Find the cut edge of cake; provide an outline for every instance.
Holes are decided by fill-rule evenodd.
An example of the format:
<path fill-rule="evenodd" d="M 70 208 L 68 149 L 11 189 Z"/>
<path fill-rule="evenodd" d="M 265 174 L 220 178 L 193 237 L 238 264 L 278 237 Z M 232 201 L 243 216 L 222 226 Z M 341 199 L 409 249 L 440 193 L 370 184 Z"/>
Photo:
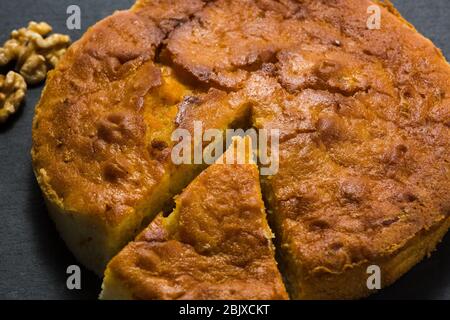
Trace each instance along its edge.
<path fill-rule="evenodd" d="M 110 262 L 106 270 L 99 299 L 106 300 L 123 300 L 135 299 L 136 295 L 126 282 L 122 275 L 118 275 L 114 270 L 113 264 L 121 264 L 120 255 L 123 254 L 126 259 L 135 254 L 131 249 L 127 252 L 129 246 L 134 244 L 132 242 L 126 247 L 114 258 Z M 259 172 L 255 160 L 255 156 L 250 137 L 233 137 L 232 145 L 227 150 L 215 163 L 201 173 L 201 176 L 207 176 L 213 170 L 219 166 L 225 166 L 232 163 L 251 165 L 251 169 L 244 169 L 255 171 L 251 174 L 258 178 Z M 176 197 L 176 207 L 170 215 L 165 217 L 161 214 L 157 216 L 155 220 L 136 238 L 136 242 L 145 241 L 150 238 L 158 242 L 171 241 L 176 238 L 180 212 L 182 205 L 179 198 L 182 194 Z M 274 292 L 277 292 L 277 297 L 283 299 L 288 298 L 281 275 L 277 268 L 277 262 L 275 258 L 275 246 L 271 243 L 274 236 L 266 218 L 266 213 L 262 199 L 259 179 L 255 183 L 257 186 L 258 194 L 254 196 L 259 198 L 261 212 L 263 215 L 260 226 L 255 225 L 255 228 L 260 229 L 263 233 L 265 238 L 269 241 L 269 245 L 266 249 L 272 257 L 272 269 L 275 268 L 277 273 L 276 279 L 273 280 L 277 288 L 273 288 Z M 196 184 L 196 179 L 182 192 L 189 192 L 190 186 Z M 238 296 L 240 300 L 243 296 Z M 245 255 L 245 251 L 241 254 Z M 234 214 L 240 214 L 236 212 Z"/>

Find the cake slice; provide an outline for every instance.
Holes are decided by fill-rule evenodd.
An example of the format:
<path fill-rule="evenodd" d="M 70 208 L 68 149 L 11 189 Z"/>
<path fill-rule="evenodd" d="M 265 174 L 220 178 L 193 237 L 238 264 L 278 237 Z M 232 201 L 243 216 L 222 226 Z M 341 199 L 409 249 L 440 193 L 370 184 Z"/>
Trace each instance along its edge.
<path fill-rule="evenodd" d="M 274 258 L 274 248 L 271 241 L 273 235 L 267 223 L 260 189 L 258 169 L 249 151 L 251 140 L 247 138 L 237 138 L 225 154 L 214 164 L 200 174 L 176 199 L 176 209 L 167 217 L 159 216 L 132 242 L 123 249 L 107 266 L 100 299 L 287 299 L 287 295 Z M 238 148 L 239 143 L 245 144 L 247 153 Z M 236 159 L 246 159 L 239 163 Z"/>

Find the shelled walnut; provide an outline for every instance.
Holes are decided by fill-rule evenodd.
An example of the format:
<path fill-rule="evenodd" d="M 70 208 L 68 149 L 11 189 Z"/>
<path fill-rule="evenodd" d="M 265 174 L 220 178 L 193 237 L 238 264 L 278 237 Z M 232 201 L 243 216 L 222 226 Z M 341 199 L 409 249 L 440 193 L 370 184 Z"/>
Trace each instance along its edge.
<path fill-rule="evenodd" d="M 0 51 L 0 66 L 6 65 L 13 61 L 16 61 L 16 69 L 25 79 L 28 84 L 33 85 L 38 83 L 44 80 L 48 70 L 55 67 L 59 60 L 64 54 L 71 41 L 69 36 L 61 34 L 50 34 L 52 30 L 51 26 L 44 22 L 37 23 L 32 20 L 27 27 L 12 31 L 10 39 L 6 41 Z"/>
<path fill-rule="evenodd" d="M 0 74 L 0 123 L 5 122 L 11 115 L 17 111 L 23 100 L 25 96 L 27 89 L 27 85 L 23 77 L 19 74 L 11 70 L 6 76 Z"/>

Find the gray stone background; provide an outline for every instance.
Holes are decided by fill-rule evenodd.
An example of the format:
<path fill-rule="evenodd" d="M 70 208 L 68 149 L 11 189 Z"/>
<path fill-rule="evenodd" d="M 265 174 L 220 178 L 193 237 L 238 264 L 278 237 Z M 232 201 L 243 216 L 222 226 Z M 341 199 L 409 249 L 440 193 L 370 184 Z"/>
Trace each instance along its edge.
<path fill-rule="evenodd" d="M 4 126 L 0 127 L 0 299 L 96 299 L 102 281 L 89 271 L 82 269 L 82 289 L 69 291 L 66 287 L 66 267 L 77 263 L 60 238 L 47 214 L 41 195 L 33 174 L 29 155 L 31 143 L 31 124 L 35 106 L 42 90 L 42 85 L 29 90 L 25 104 L 19 113 Z M 0 42 L 3 43 L 8 37 L 11 30 L 24 26 L 31 20 L 46 21 L 51 24 L 56 32 L 69 34 L 73 40 L 78 39 L 87 28 L 100 19 L 111 14 L 114 10 L 128 8 L 134 0 L 20 0 L 10 1 L 0 0 Z M 392 286 L 375 295 L 370 299 L 450 299 L 450 235 L 445 238 L 431 258 L 422 262 Z M 450 58 L 450 0 L 395 0 L 394 3 L 407 20 L 414 24 L 419 31 L 428 37 Z M 79 5 L 82 12 L 82 30 L 68 31 L 65 24 L 67 18 L 66 9 L 71 4 Z"/>

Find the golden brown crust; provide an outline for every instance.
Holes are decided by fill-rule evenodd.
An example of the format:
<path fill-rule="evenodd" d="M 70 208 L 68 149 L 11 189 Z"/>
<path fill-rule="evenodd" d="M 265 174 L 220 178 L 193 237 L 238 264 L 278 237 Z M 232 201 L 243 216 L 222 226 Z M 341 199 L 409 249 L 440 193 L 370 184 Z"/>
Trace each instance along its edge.
<path fill-rule="evenodd" d="M 199 175 L 183 192 L 176 200 L 177 206 L 174 212 L 167 218 L 159 217 L 116 257 L 112 260 L 107 269 L 104 290 L 108 291 L 110 278 L 114 278 L 129 290 L 131 296 L 136 299 L 286 299 L 287 295 L 275 262 L 271 241 L 271 233 L 266 222 L 258 177 L 259 173 L 255 164 L 214 164 Z"/>
<path fill-rule="evenodd" d="M 138 0 L 132 8 L 132 9 L 136 14 L 157 24 L 160 29 L 165 33 L 171 32 L 175 28 L 189 19 L 191 15 L 201 10 L 205 3 L 205 1 L 197 0 L 185 0 L 181 1 L 173 0 Z"/>
<path fill-rule="evenodd" d="M 94 27 L 70 50 L 56 71 L 51 74 L 34 122 L 33 137 L 33 160 L 38 179 L 47 197 L 60 206 L 81 214 L 98 215 L 102 220 L 119 223 L 127 212 L 143 206 L 160 180 L 167 181 L 173 169 L 167 156 L 171 146 L 166 139 L 177 126 L 191 130 L 194 119 L 206 120 L 208 127 L 228 127 L 237 119 L 244 119 L 250 110 L 254 128 L 281 129 L 279 173 L 263 181 L 265 195 L 273 213 L 271 217 L 294 298 L 357 297 L 367 294 L 361 287 L 362 276 L 353 277 L 354 294 L 339 292 L 327 280 L 328 289 L 320 286 L 320 278 L 348 279 L 357 268 L 359 276 L 367 263 L 393 261 L 402 252 L 410 257 L 406 270 L 390 274 L 390 283 L 423 257 L 408 246 L 426 234 L 437 242 L 433 235 L 445 233 L 450 209 L 450 164 L 450 68 L 440 52 L 390 7 L 382 7 L 381 30 L 368 30 L 367 24 L 369 0 L 292 1 L 252 0 L 200 2 L 192 0 L 183 2 L 142 0 L 131 11 L 119 13 Z M 164 62 L 172 65 L 177 75 L 166 76 L 153 61 L 155 52 L 165 38 Z M 197 80 L 185 88 L 189 76 Z"/>
<path fill-rule="evenodd" d="M 151 219 L 172 196 L 183 188 L 195 175 L 199 168 L 191 166 L 173 166 L 170 157 L 171 145 L 170 134 L 176 127 L 177 112 L 184 96 L 188 94 L 207 103 L 187 112 L 188 116 L 180 126 L 190 130 L 195 120 L 204 120 L 204 129 L 212 128 L 225 129 L 239 118 L 247 114 L 245 102 L 226 103 L 231 98 L 224 92 L 215 91 L 204 93 L 191 90 L 178 81 L 168 67 L 162 67 L 153 61 L 156 48 L 160 45 L 165 33 L 157 24 L 170 16 L 170 11 L 162 18 L 152 17 L 143 17 L 145 6 L 135 12 L 129 11 L 118 12 L 95 25 L 76 43 L 71 47 L 55 71 L 51 73 L 36 112 L 33 127 L 33 145 L 32 154 L 34 170 L 45 196 L 67 221 L 58 223 L 58 228 L 79 230 L 80 235 L 72 239 L 65 239 L 73 251 L 95 252 L 90 259 L 83 254 L 76 254 L 80 260 L 99 273 L 103 273 L 102 265 L 140 229 L 144 218 Z M 190 14 L 188 9 L 180 11 L 173 10 L 174 18 Z M 91 236 L 86 231 L 92 228 L 97 231 Z M 98 251 L 104 251 L 105 257 L 98 257 Z"/>
<path fill-rule="evenodd" d="M 59 199 L 63 200 L 65 208 L 84 213 L 93 213 L 112 221 L 131 209 L 139 198 L 153 186 L 162 173 L 161 165 L 149 158 L 145 146 L 145 124 L 141 115 L 142 99 L 149 90 L 162 82 L 160 72 L 152 61 L 159 32 L 157 28 L 153 27 L 154 33 L 131 12 L 119 12 L 90 29 L 83 39 L 72 46 L 56 70 L 50 74 L 49 78 L 34 120 L 33 137 L 33 157 L 35 170 L 39 173 L 43 168 L 50 179 L 49 183 Z M 132 171 L 134 177 L 128 177 Z"/>
<path fill-rule="evenodd" d="M 209 3 L 202 11 L 195 15 L 194 19 L 175 30 L 168 39 L 167 48 L 174 63 L 192 74 L 201 81 L 209 84 L 227 88 L 237 89 L 248 76 L 249 71 L 259 68 L 261 64 L 272 60 L 277 51 L 294 43 L 301 43 L 303 37 L 297 23 L 294 19 L 284 19 L 293 15 L 298 6 L 292 2 L 290 7 L 286 7 L 273 1 L 229 1 L 222 0 Z"/>
<path fill-rule="evenodd" d="M 149 156 L 146 150 L 146 127 L 142 114 L 142 100 L 149 90 L 160 85 L 162 80 L 160 70 L 153 63 L 154 52 L 163 35 L 153 23 L 141 20 L 132 12 L 122 11 L 98 23 L 87 32 L 84 37 L 70 48 L 55 70 L 50 73 L 33 121 L 33 145 L 32 154 L 34 170 L 54 220 L 64 239 L 79 260 L 101 275 L 107 262 L 139 229 L 142 216 L 142 198 L 149 195 L 164 174 L 163 165 Z"/>
<path fill-rule="evenodd" d="M 283 249 L 282 258 L 289 261 L 288 277 L 296 288 L 297 297 L 309 297 L 302 293 L 302 283 L 317 273 L 343 274 L 350 268 L 364 262 L 393 256 L 423 231 L 442 225 L 449 212 L 449 147 L 449 66 L 435 47 L 396 15 L 382 8 L 382 29 L 369 31 L 366 26 L 368 1 L 339 0 L 326 2 L 306 0 L 287 14 L 279 12 L 272 1 L 218 1 L 206 7 L 193 21 L 174 31 L 168 42 L 168 49 L 174 62 L 204 82 L 234 89 L 244 87 L 243 93 L 253 101 L 253 123 L 255 127 L 281 129 L 280 170 L 276 176 L 265 180 L 265 190 L 273 211 L 273 222 Z M 282 33 L 281 27 L 287 31 L 291 25 L 297 32 Z M 321 297 L 310 291 L 311 297 Z M 240 10 L 247 6 L 253 10 Z M 261 2 L 266 4 L 263 12 Z"/>
<path fill-rule="evenodd" d="M 288 277 L 287 286 L 291 285 L 289 293 L 297 299 L 355 299 L 364 297 L 374 293 L 376 290 L 369 290 L 367 284 L 367 279 L 372 273 L 367 272 L 369 266 L 375 265 L 380 267 L 381 274 L 381 287 L 386 287 L 394 282 L 405 273 L 414 266 L 417 262 L 430 255 L 447 231 L 450 225 L 450 219 L 448 218 L 443 223 L 429 230 L 423 230 L 397 251 L 391 255 L 374 260 L 361 262 L 353 265 L 341 273 L 318 272 L 312 276 L 302 277 L 301 286 L 297 286 L 298 278 L 292 278 L 293 272 L 287 272 Z M 291 266 L 284 266 L 287 269 Z M 292 266 L 296 267 L 296 262 Z M 290 284 L 289 279 L 293 280 Z"/>

